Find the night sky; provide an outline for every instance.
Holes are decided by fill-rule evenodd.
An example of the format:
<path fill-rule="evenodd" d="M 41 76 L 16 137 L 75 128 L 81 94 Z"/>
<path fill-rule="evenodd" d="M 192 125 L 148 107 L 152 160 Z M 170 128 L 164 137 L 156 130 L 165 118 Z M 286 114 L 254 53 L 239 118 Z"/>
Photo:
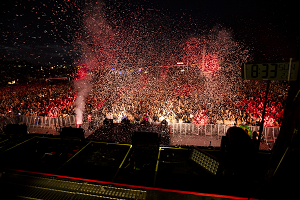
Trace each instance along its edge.
<path fill-rule="evenodd" d="M 142 0 L 131 1 L 104 1 L 103 10 L 99 10 L 113 29 L 135 30 L 135 25 L 140 31 L 142 27 L 144 32 L 156 32 L 156 37 L 165 39 L 160 41 L 178 41 L 192 36 L 203 35 L 214 27 L 221 27 L 231 31 L 235 40 L 249 48 L 253 60 L 279 60 L 297 57 L 297 48 L 299 44 L 300 26 L 299 7 L 292 1 L 227 1 L 221 0 L 199 1 L 178 1 L 170 0 L 150 1 Z M 72 64 L 80 57 L 80 53 L 74 45 L 77 37 L 82 29 L 82 24 L 86 11 L 96 1 L 80 0 L 46 0 L 19 0 L 17 1 L 5 1 L 1 4 L 0 31 L 0 59 L 7 60 L 26 60 L 34 63 L 54 65 L 59 64 Z"/>

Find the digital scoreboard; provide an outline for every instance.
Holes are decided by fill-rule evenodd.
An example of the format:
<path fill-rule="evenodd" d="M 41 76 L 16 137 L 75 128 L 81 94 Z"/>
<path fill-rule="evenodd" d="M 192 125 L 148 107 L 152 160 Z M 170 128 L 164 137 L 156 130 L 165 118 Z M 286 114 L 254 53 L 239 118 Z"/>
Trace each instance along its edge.
<path fill-rule="evenodd" d="M 299 61 L 295 61 L 291 62 L 285 62 L 263 63 L 259 64 L 251 63 L 245 63 L 243 67 L 242 68 L 242 75 L 243 79 L 248 80 L 270 80 L 289 81 L 293 81 L 297 80 L 297 78 L 299 67 Z"/>

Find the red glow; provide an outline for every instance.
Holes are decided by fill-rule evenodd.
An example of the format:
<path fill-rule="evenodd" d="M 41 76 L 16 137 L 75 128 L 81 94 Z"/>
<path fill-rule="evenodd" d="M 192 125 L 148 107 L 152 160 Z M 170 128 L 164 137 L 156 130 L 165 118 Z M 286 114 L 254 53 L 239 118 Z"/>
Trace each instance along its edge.
<path fill-rule="evenodd" d="M 264 104 L 264 96 L 262 95 L 259 97 L 252 98 L 247 98 L 243 99 L 237 104 L 239 108 L 254 120 L 260 123 L 262 119 L 262 115 Z M 269 98 L 267 102 L 264 123 L 264 127 L 271 127 L 280 126 L 281 124 L 281 119 L 283 118 L 284 110 L 284 109 L 281 103 L 276 103 Z"/>
<path fill-rule="evenodd" d="M 271 116 L 267 116 L 266 118 L 265 116 L 264 123 L 264 127 L 273 127 L 277 126 L 277 123 L 274 118 L 270 117 Z"/>
<path fill-rule="evenodd" d="M 207 124 L 208 120 L 208 118 L 206 114 L 205 115 L 205 110 L 201 110 L 203 111 L 199 111 L 195 114 L 194 118 L 195 122 L 195 124 L 199 126 L 203 126 Z"/>
<path fill-rule="evenodd" d="M 206 74 L 215 75 L 218 73 L 219 69 L 219 64 L 218 57 L 213 53 L 215 52 L 209 52 L 208 48 L 206 47 L 208 46 L 207 41 L 203 38 L 190 38 L 183 46 L 183 52 L 180 57 L 181 60 L 185 60 L 189 65 L 197 65 L 200 69 L 202 71 L 206 73 Z"/>
<path fill-rule="evenodd" d="M 214 74 L 218 72 L 219 70 L 219 64 L 217 56 L 208 54 L 208 55 L 205 56 L 205 58 L 204 67 L 202 64 L 201 69 L 204 72 L 209 72 Z"/>
<path fill-rule="evenodd" d="M 194 37 L 190 38 L 183 44 L 182 50 L 183 50 L 181 57 L 183 59 L 178 59 L 181 60 L 186 61 L 190 64 L 197 64 L 201 63 L 202 59 L 203 59 L 203 55 L 205 55 L 205 47 L 207 42 L 202 38 Z"/>
<path fill-rule="evenodd" d="M 152 190 L 169 192 L 187 194 L 202 196 L 205 196 L 219 198 L 223 198 L 241 200 L 248 200 L 249 198 L 232 196 L 215 194 L 202 193 L 186 191 L 174 190 L 170 189 L 158 188 L 143 186 L 139 186 L 126 184 L 110 182 L 96 180 L 88 179 L 73 177 L 58 175 L 45 173 L 28 171 L 15 169 L 3 169 L 6 170 L 15 171 L 19 172 L 35 174 L 39 175 L 57 177 L 67 179 L 77 180 L 82 181 L 97 183 L 113 185 L 127 187 L 142 189 L 147 190 Z M 253 200 L 259 200 L 257 199 L 251 198 Z"/>
<path fill-rule="evenodd" d="M 100 101 L 97 105 L 96 108 L 99 109 L 103 106 L 104 106 L 106 101 L 104 100 Z"/>
<path fill-rule="evenodd" d="M 89 70 L 87 66 L 83 64 L 82 66 L 78 67 L 75 75 L 75 80 L 80 80 L 86 77 L 89 72 Z"/>
<path fill-rule="evenodd" d="M 76 128 L 80 128 L 81 126 L 81 124 L 77 123 L 76 126 Z"/>

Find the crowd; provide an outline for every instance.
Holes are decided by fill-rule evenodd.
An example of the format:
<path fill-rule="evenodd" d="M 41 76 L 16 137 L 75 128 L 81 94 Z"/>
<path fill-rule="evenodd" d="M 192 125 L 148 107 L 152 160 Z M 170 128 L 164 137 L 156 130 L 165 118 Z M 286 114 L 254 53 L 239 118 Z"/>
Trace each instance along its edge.
<path fill-rule="evenodd" d="M 96 107 L 98 112 L 109 118 L 119 121 L 125 117 L 132 121 L 140 121 L 144 120 L 153 121 L 158 121 L 167 120 L 168 122 L 175 123 L 181 122 L 186 123 L 195 123 L 199 125 L 210 124 L 252 125 L 259 125 L 262 119 L 262 116 L 266 86 L 265 82 L 253 81 L 246 81 L 236 92 L 236 99 L 208 99 L 202 96 L 200 91 L 195 89 L 195 87 L 181 88 L 184 93 L 178 94 L 178 87 L 171 88 L 167 86 L 153 85 L 144 88 L 138 91 L 134 89 L 126 88 L 119 90 L 117 97 L 111 98 L 111 91 L 105 92 L 105 86 L 101 85 L 96 85 L 88 101 L 89 111 Z M 280 126 L 282 121 L 284 110 L 284 106 L 287 95 L 288 84 L 284 82 L 272 82 L 268 96 L 266 109 L 264 126 Z M 116 99 L 113 101 L 110 99 Z"/>
<path fill-rule="evenodd" d="M 33 84 L 21 86 L 16 86 L 1 88 L 0 90 L 1 94 L 0 99 L 0 114 L 5 115 L 15 115 L 34 116 L 32 115 L 55 117 L 70 115 L 74 115 L 74 104 L 76 96 L 76 93 L 74 93 L 72 87 L 72 83 L 64 84 L 51 85 L 46 83 Z"/>
<path fill-rule="evenodd" d="M 269 92 L 267 100 L 265 117 L 265 121 L 264 125 L 273 127 L 274 126 L 279 126 L 281 125 L 284 112 L 284 103 L 287 97 L 288 91 L 288 83 L 272 83 L 271 88 Z M 260 90 L 262 89 L 256 85 L 258 84 L 253 84 L 246 88 L 244 90 L 245 97 L 238 102 L 237 105 L 240 109 L 240 110 L 244 112 L 246 116 L 249 116 L 248 119 L 249 122 L 255 122 L 256 124 L 261 121 L 265 98 L 265 91 Z M 263 88 L 266 88 L 265 84 Z"/>
<path fill-rule="evenodd" d="M 131 121 L 140 121 L 144 120 L 153 121 L 159 121 L 166 120 L 173 123 L 195 123 L 199 125 L 210 124 L 258 125 L 261 120 L 264 102 L 265 89 L 266 85 L 258 81 L 246 81 L 244 86 L 237 90 L 236 99 L 209 99 L 201 97 L 201 92 L 193 87 L 182 88 L 174 87 L 170 92 L 170 87 L 155 85 L 150 87 L 145 85 L 138 90 L 133 86 L 126 86 L 113 90 L 105 84 L 94 84 L 89 94 L 86 98 L 85 113 L 90 114 L 94 112 L 99 113 L 105 117 L 121 121 L 122 119 L 127 118 Z M 53 117 L 64 117 L 68 115 L 75 115 L 75 101 L 77 93 L 74 89 L 73 82 L 68 83 L 52 85 L 46 83 L 41 84 L 7 87 L 0 89 L 1 94 L 0 99 L 0 115 L 21 115 L 30 116 L 35 115 Z M 268 102 L 266 110 L 265 126 L 280 126 L 282 120 L 288 85 L 283 82 L 272 82 L 268 98 Z M 184 91 L 184 93 L 178 93 L 178 91 Z"/>

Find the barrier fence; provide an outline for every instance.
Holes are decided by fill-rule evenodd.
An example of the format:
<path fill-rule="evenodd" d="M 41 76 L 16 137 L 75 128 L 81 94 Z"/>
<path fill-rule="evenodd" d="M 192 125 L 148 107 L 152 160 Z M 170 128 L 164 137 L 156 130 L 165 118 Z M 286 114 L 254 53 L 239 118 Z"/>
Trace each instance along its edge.
<path fill-rule="evenodd" d="M 204 126 L 197 126 L 196 124 L 188 123 L 169 123 L 170 127 L 170 131 L 172 136 L 177 135 L 193 135 L 208 136 L 212 136 L 210 137 L 216 136 L 220 137 L 225 136 L 227 131 L 229 128 L 235 126 L 233 125 L 212 124 L 207 124 Z M 280 131 L 280 127 L 264 127 L 262 135 L 265 142 L 275 142 L 278 136 Z M 257 131 L 255 132 L 259 133 L 259 126 L 248 126 L 249 128 L 252 132 Z"/>
<path fill-rule="evenodd" d="M 57 118 L 52 117 L 34 116 L 16 116 L 13 118 L 8 118 L 10 119 L 0 123 L 2 129 L 6 124 L 13 123 L 22 123 L 26 124 L 28 128 L 39 128 L 52 129 L 56 129 L 64 127 L 70 127 L 76 128 L 76 120 L 75 116 L 71 115 L 72 116 L 60 117 L 55 117 Z M 198 126 L 192 123 L 168 123 L 169 125 L 171 136 L 180 135 L 192 135 L 209 136 L 213 137 L 217 136 L 220 137 L 225 136 L 228 129 L 234 125 L 211 124 L 207 124 L 204 126 Z M 276 139 L 280 131 L 280 127 L 264 127 L 262 135 L 265 142 L 275 142 Z M 99 127 L 102 125 L 103 119 L 96 116 L 92 122 L 94 127 Z M 258 134 L 259 126 L 248 126 L 252 132 L 256 131 Z M 156 122 L 155 124 L 160 124 Z"/>

